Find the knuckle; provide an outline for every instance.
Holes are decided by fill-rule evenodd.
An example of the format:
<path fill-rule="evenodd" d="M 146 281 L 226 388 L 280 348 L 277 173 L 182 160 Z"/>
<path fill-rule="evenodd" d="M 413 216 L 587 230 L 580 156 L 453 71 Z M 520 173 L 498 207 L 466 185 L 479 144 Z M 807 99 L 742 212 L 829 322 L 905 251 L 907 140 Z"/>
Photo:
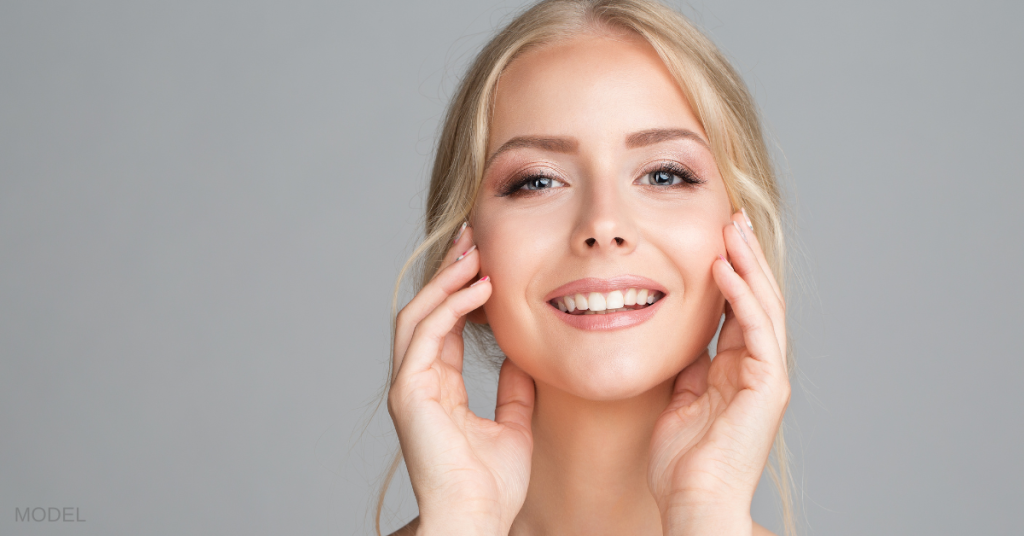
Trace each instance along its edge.
<path fill-rule="evenodd" d="M 407 304 L 406 306 L 401 309 L 396 316 L 396 324 L 399 328 L 403 326 L 408 322 L 408 318 L 411 313 Z"/>
<path fill-rule="evenodd" d="M 408 404 L 408 399 L 407 392 L 408 388 L 401 380 L 396 378 L 389 389 L 387 395 L 386 403 L 389 414 L 393 420 L 397 421 L 403 409 Z"/>
<path fill-rule="evenodd" d="M 394 420 L 396 416 L 398 403 L 396 391 L 393 386 L 389 391 L 387 398 L 387 409 L 390 416 Z"/>
<path fill-rule="evenodd" d="M 776 389 L 783 408 L 787 407 L 791 399 L 792 389 L 787 377 L 783 375 Z"/>

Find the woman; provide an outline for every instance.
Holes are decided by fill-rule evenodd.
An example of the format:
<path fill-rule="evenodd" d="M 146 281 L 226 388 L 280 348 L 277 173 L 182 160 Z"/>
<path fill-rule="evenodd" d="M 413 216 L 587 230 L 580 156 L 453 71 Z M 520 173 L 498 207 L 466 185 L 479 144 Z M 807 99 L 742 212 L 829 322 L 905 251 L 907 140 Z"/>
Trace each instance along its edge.
<path fill-rule="evenodd" d="M 389 404 L 421 515 L 397 534 L 767 534 L 749 515 L 753 494 L 774 442 L 779 468 L 769 467 L 783 499 L 787 532 L 792 529 L 781 423 L 790 395 L 781 271 L 783 251 L 778 193 L 752 101 L 738 76 L 708 39 L 676 13 L 649 0 L 550 0 L 534 6 L 509 24 L 476 58 L 451 105 L 437 151 L 427 207 L 426 239 L 409 263 L 422 258 L 423 275 L 419 292 L 396 317 Z M 495 341 L 507 357 L 501 366 L 494 422 L 469 411 L 461 373 L 464 328 Z M 725 315 L 713 362 L 707 349 Z"/>

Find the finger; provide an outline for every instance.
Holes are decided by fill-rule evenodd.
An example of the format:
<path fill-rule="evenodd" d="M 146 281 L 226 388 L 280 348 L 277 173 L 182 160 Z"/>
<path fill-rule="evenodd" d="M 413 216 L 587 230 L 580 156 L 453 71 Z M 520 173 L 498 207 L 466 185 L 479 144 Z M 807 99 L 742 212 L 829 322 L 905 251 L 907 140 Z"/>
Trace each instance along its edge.
<path fill-rule="evenodd" d="M 495 422 L 514 428 L 527 434 L 531 434 L 531 424 L 535 398 L 535 385 L 533 379 L 510 359 L 506 358 L 503 363 L 500 370 L 495 413 Z"/>
<path fill-rule="evenodd" d="M 729 258 L 740 274 L 746 278 L 746 273 L 755 271 L 760 274 L 755 291 L 766 290 L 764 297 L 772 297 L 777 301 L 781 301 L 781 296 L 775 285 L 772 273 L 766 262 L 762 262 L 763 254 L 760 259 L 755 248 L 761 249 L 755 237 L 746 224 L 742 213 L 736 212 L 731 218 L 733 230 L 726 228 L 726 244 L 729 251 Z M 741 239 L 733 241 L 728 240 L 730 233 Z M 738 259 L 733 256 L 742 254 L 742 258 Z"/>
<path fill-rule="evenodd" d="M 489 278 L 485 277 L 467 288 L 453 293 L 444 300 L 420 322 L 415 327 L 408 349 L 398 362 L 396 378 L 404 374 L 413 374 L 429 369 L 441 353 L 447 364 L 461 370 L 462 352 L 442 353 L 445 338 L 462 317 L 485 303 L 490 296 L 491 288 Z"/>
<path fill-rule="evenodd" d="M 784 298 L 773 272 L 768 264 L 751 220 L 745 209 L 741 208 L 739 215 L 734 215 L 733 220 L 744 226 L 744 231 L 747 235 L 750 246 L 763 270 L 769 277 L 770 282 L 779 300 L 784 303 Z"/>
<path fill-rule="evenodd" d="M 398 362 L 405 353 L 414 331 L 419 322 L 448 297 L 474 279 L 479 271 L 479 252 L 471 245 L 469 250 L 461 260 L 452 262 L 430 280 L 398 314 L 396 324 L 393 371 L 397 372 Z M 471 230 L 467 229 L 461 241 L 471 240 Z"/>
<path fill-rule="evenodd" d="M 712 272 L 715 280 L 723 294 L 730 304 L 736 321 L 742 330 L 744 342 L 747 349 L 754 358 L 775 367 L 784 372 L 785 368 L 782 358 L 775 330 L 770 318 L 743 278 L 739 276 L 729 263 L 720 257 L 712 266 Z"/>
<path fill-rule="evenodd" d="M 464 341 L 462 333 L 464 327 L 466 323 L 467 317 L 463 315 L 455 324 L 444 337 L 440 354 L 442 357 L 443 361 L 453 366 L 458 373 L 462 373 L 464 345 Z"/>
<path fill-rule="evenodd" d="M 440 265 L 434 275 L 438 274 L 446 267 L 450 265 L 467 252 L 474 245 L 472 228 L 468 226 L 468 222 L 463 222 L 462 226 L 457 230 L 454 238 Z"/>
<path fill-rule="evenodd" d="M 781 300 L 772 285 L 769 274 L 764 271 L 748 241 L 743 229 L 746 225 L 737 221 L 737 217 L 742 218 L 742 214 L 734 215 L 732 230 L 728 226 L 725 231 L 725 241 L 729 257 L 737 274 L 742 277 L 771 319 L 774 327 L 780 351 L 784 352 L 785 346 L 785 310 Z"/>
<path fill-rule="evenodd" d="M 724 314 L 725 318 L 719 336 L 717 347 L 718 353 L 743 347 L 744 343 L 742 329 L 735 319 L 735 315 L 730 304 L 726 301 Z"/>
<path fill-rule="evenodd" d="M 709 354 L 706 350 L 696 360 L 685 368 L 677 376 L 673 388 L 673 396 L 668 409 L 673 410 L 690 405 L 707 391 L 708 372 L 711 362 Z"/>

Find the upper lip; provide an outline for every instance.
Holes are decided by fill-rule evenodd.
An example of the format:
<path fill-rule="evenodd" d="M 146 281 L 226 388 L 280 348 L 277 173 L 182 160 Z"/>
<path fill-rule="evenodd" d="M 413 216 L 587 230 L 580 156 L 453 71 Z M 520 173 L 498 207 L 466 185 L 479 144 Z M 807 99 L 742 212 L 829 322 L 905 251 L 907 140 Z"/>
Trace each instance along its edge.
<path fill-rule="evenodd" d="M 604 293 L 616 290 L 624 290 L 630 288 L 657 290 L 667 295 L 665 288 L 654 280 L 645 277 L 634 275 L 622 275 L 609 278 L 595 278 L 591 277 L 579 279 L 568 283 L 553 290 L 545 297 L 544 301 L 549 301 L 563 296 L 575 294 L 585 294 L 593 292 Z"/>

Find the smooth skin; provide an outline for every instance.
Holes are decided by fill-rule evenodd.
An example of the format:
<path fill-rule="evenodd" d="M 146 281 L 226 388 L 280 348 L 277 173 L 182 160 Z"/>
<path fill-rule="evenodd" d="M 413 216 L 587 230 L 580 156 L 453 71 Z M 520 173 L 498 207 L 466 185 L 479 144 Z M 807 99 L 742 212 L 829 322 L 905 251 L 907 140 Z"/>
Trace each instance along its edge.
<path fill-rule="evenodd" d="M 785 305 L 749 222 L 730 202 L 700 122 L 655 51 L 639 37 L 621 31 L 595 30 L 534 49 L 517 58 L 502 75 L 496 94 L 484 180 L 468 228 L 452 247 L 437 274 L 399 314 L 388 408 L 397 429 L 421 515 L 397 534 L 661 534 L 670 535 L 771 534 L 750 518 L 750 503 L 791 395 L 785 363 Z M 656 315 L 640 325 L 609 331 L 584 331 L 564 324 L 543 297 L 561 285 L 585 277 L 608 278 L 626 273 L 652 278 L 668 290 Z M 495 421 L 471 413 L 462 376 L 463 328 L 467 320 L 489 323 L 507 358 L 500 371 Z M 659 173 L 666 163 L 687 172 L 697 185 Z M 724 312 L 725 318 L 714 361 L 706 349 Z"/>

